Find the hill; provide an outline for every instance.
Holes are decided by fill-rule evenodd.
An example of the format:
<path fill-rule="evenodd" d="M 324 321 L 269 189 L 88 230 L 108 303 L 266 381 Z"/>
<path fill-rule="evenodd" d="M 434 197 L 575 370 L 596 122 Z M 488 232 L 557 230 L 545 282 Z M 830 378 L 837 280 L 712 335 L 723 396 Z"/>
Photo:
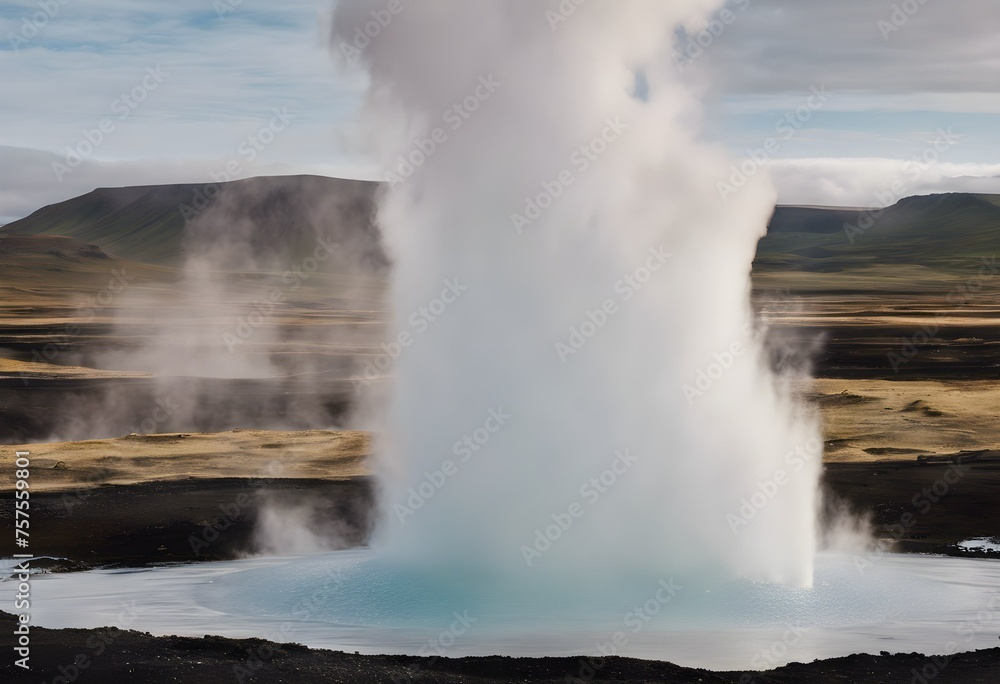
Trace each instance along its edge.
<path fill-rule="evenodd" d="M 254 253 L 285 257 L 310 249 L 309 243 L 319 236 L 342 245 L 361 263 L 378 268 L 387 263 L 379 242 L 379 234 L 372 221 L 376 183 L 311 176 L 282 176 L 253 178 L 225 183 L 102 188 L 66 201 L 47 206 L 18 221 L 5 225 L 4 232 L 12 236 L 27 235 L 65 236 L 95 246 L 118 258 L 158 265 L 177 265 L 183 258 L 186 246 L 195 241 L 199 250 L 217 241 L 226 241 L 237 235 L 253 247 Z"/>
<path fill-rule="evenodd" d="M 969 263 L 1000 253 L 1000 196 L 953 193 L 910 197 L 882 210 L 868 210 L 800 207 L 778 207 L 771 221 L 768 234 L 759 244 L 755 272 L 800 271 L 822 273 L 834 273 L 873 266 L 901 265 L 918 266 L 945 272 L 967 269 Z"/>

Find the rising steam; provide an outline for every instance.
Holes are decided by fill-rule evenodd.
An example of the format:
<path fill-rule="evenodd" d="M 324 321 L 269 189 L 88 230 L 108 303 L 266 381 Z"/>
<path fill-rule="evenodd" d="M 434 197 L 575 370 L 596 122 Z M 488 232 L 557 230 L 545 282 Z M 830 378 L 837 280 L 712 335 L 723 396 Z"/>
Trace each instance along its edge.
<path fill-rule="evenodd" d="M 212 201 L 200 206 L 187 195 L 179 206 L 184 217 L 182 261 L 175 270 L 162 269 L 162 280 L 147 283 L 137 278 L 116 298 L 109 338 L 115 342 L 85 347 L 68 361 L 91 367 L 142 372 L 147 378 L 97 384 L 57 405 L 50 441 L 116 437 L 131 433 L 208 432 L 250 427 L 272 429 L 325 429 L 343 426 L 354 394 L 350 380 L 356 361 L 377 343 L 374 319 L 383 299 L 383 272 L 388 266 L 371 218 L 376 184 L 311 177 L 279 177 L 205 186 Z M 163 236 L 154 233 L 148 238 L 152 244 Z"/>
<path fill-rule="evenodd" d="M 822 446 L 816 419 L 798 407 L 786 380 L 773 374 L 766 360 L 759 326 L 750 323 L 749 274 L 756 247 L 774 207 L 775 191 L 760 175 L 723 202 L 716 184 L 728 176 L 732 159 L 699 137 L 700 102 L 681 81 L 671 56 L 676 28 L 696 30 L 719 0 L 406 2 L 391 16 L 381 0 L 340 0 L 335 14 L 334 52 L 364 66 L 370 79 L 367 118 L 393 189 L 378 215 L 394 265 L 391 301 L 394 317 L 388 340 L 406 339 L 393 364 L 394 385 L 381 452 L 385 523 L 378 543 L 381 555 L 405 564 L 457 568 L 522 580 L 543 575 L 605 581 L 637 573 L 733 576 L 809 585 L 817 542 L 818 486 Z M 464 287 L 461 297 L 446 297 L 449 282 Z"/>

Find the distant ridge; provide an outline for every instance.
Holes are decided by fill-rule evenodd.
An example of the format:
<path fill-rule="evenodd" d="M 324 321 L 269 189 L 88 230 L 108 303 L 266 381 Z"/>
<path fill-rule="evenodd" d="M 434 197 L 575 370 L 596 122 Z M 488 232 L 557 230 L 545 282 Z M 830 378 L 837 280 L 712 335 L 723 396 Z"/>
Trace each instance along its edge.
<path fill-rule="evenodd" d="M 755 270 L 790 270 L 834 272 L 878 264 L 908 264 L 944 270 L 980 259 L 1000 255 L 1000 196 L 949 193 L 908 197 L 887 208 L 865 210 L 828 208 L 778 207 L 770 223 L 768 234 L 759 244 Z"/>
<path fill-rule="evenodd" d="M 250 243 L 256 251 L 287 251 L 323 235 L 344 246 L 346 254 L 360 266 L 379 270 L 388 264 L 374 220 L 378 183 L 313 176 L 269 176 L 216 184 L 168 185 L 98 189 L 77 198 L 50 205 L 4 227 L 5 234 L 67 236 L 119 258 L 159 265 L 177 265 L 184 257 L 185 238 L 232 234 Z M 907 264 L 946 270 L 1000 254 L 1000 195 L 949 193 L 908 197 L 885 209 L 779 206 L 772 217 L 767 236 L 760 241 L 754 268 L 757 272 L 776 271 L 837 272 L 881 264 Z"/>
<path fill-rule="evenodd" d="M 98 247 L 111 255 L 127 260 L 163 265 L 176 265 L 183 259 L 185 234 L 237 231 L 241 238 L 277 249 L 321 234 L 350 247 L 360 260 L 377 267 L 387 263 L 372 219 L 377 183 L 312 176 L 277 176 L 252 178 L 225 183 L 165 185 L 97 189 L 79 197 L 45 207 L 20 220 L 5 225 L 4 232 L 10 235 L 41 235 L 66 236 Z"/>

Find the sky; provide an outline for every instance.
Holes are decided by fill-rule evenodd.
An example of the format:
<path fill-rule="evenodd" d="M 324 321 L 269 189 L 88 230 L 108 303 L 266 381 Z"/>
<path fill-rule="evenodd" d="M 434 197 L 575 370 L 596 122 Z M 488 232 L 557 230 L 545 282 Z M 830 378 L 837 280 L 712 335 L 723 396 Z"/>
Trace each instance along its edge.
<path fill-rule="evenodd" d="M 359 132 L 365 83 L 360 73 L 342 69 L 332 57 L 329 33 L 332 0 L 174 0 L 168 3 L 97 0 L 5 0 L 0 13 L 0 224 L 98 187 L 221 180 L 282 173 L 310 173 L 353 178 L 378 178 L 381 170 L 364 154 Z M 675 69 L 704 96 L 704 137 L 731 149 L 736 166 L 771 173 L 781 203 L 842 206 L 885 206 L 906 195 L 946 191 L 1000 192 L 1000 139 L 995 134 L 1000 102 L 999 3 L 968 0 L 731 0 L 707 24 L 676 32 Z"/>

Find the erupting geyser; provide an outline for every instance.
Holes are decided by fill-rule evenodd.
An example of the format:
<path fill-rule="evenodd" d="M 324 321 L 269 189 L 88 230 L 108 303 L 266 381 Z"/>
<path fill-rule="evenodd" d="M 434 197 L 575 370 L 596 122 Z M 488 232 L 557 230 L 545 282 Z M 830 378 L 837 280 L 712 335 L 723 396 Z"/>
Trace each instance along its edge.
<path fill-rule="evenodd" d="M 712 0 L 404 2 L 387 10 L 385 0 L 340 0 L 335 13 L 333 50 L 368 72 L 368 121 L 391 186 L 378 215 L 394 264 L 389 335 L 391 395 L 380 453 L 385 518 L 375 547 L 383 565 L 429 577 L 438 572 L 494 588 L 553 586 L 587 597 L 637 578 L 698 577 L 810 585 L 816 546 L 821 441 L 815 418 L 795 404 L 785 379 L 770 370 L 749 307 L 749 274 L 756 247 L 775 203 L 775 193 L 762 173 L 734 193 L 719 193 L 734 160 L 699 137 L 700 104 L 672 60 L 677 27 L 695 29 L 722 3 Z"/>
<path fill-rule="evenodd" d="M 361 362 L 353 383 L 368 400 L 357 417 L 375 430 L 381 519 L 370 547 L 311 553 L 334 545 L 316 527 L 332 513 L 323 482 L 322 517 L 304 500 L 286 507 L 283 497 L 256 516 L 262 557 L 122 572 L 114 569 L 40 576 L 31 621 L 47 627 L 98 627 L 114 623 L 122 602 L 142 605 L 133 628 L 171 634 L 264 637 L 345 651 L 445 655 L 582 656 L 526 665 L 541 676 L 591 682 L 613 654 L 736 672 L 863 652 L 945 653 L 900 676 L 933 679 L 958 651 L 995 646 L 1000 563 L 988 559 L 886 553 L 883 545 L 850 553 L 816 553 L 830 535 L 852 524 L 820 526 L 820 476 L 823 444 L 816 414 L 800 400 L 809 379 L 771 365 L 785 360 L 751 310 L 750 267 L 777 197 L 757 159 L 738 162 L 704 136 L 697 69 L 679 70 L 674 50 L 704 30 L 723 0 L 336 0 L 331 48 L 345 67 L 365 77 L 367 139 L 385 171 L 378 220 L 391 265 L 390 318 L 379 350 Z M 338 305 L 344 324 L 309 314 L 327 301 L 312 289 L 347 281 L 361 307 L 381 293 L 381 282 L 343 278 L 342 267 L 367 254 L 374 266 L 387 264 L 371 233 L 352 241 L 353 221 L 368 223 L 367 188 L 345 190 L 290 220 L 285 193 L 255 204 L 277 227 L 244 207 L 243 189 L 201 216 L 188 230 L 186 277 L 167 308 L 167 336 L 138 350 L 136 368 L 154 359 L 162 377 L 184 353 L 200 362 L 183 366 L 203 377 L 254 378 L 277 392 L 243 391 L 228 419 L 299 421 L 310 428 L 334 414 L 319 388 L 336 375 L 328 333 L 341 349 L 370 347 L 367 325 Z M 859 494 L 878 464 L 853 463 L 842 487 L 901 516 L 885 532 L 913 541 L 919 522 L 922 549 L 941 549 L 971 506 L 957 490 L 932 513 L 897 507 L 902 483 L 954 482 L 929 464 L 909 479 L 900 460 L 882 488 Z M 269 286 L 272 269 L 299 249 L 289 236 L 323 238 L 324 255 L 338 257 L 277 320 L 225 349 L 217 340 L 252 300 L 253 283 Z M 363 661 L 348 657 L 338 666 L 432 679 L 442 671 L 491 673 L 492 662 Z M 909 423 L 908 390 L 862 381 L 873 404 L 859 423 L 892 430 L 887 408 Z M 958 272 L 943 271 L 890 306 L 928 309 Z M 949 401 L 955 415 L 922 427 L 952 431 L 960 414 L 977 430 L 979 387 L 973 399 Z M 913 656 L 832 663 L 823 672 L 885 671 Z M 170 388 L 186 389 L 188 411 L 206 414 L 198 383 L 169 376 Z M 986 457 L 962 485 L 975 503 L 988 482 Z M 266 644 L 250 653 L 263 679 L 290 664 L 269 663 Z M 901 272 L 864 268 L 876 295 Z M 961 677 L 993 658 L 984 652 L 947 674 Z M 133 417 L 134 406 L 108 401 L 98 412 Z M 342 517 L 352 530 L 365 516 L 345 505 Z M 332 249 L 327 228 L 349 249 Z M 840 84 L 868 83 L 836 72 Z M 849 29 L 838 12 L 822 16 Z M 918 253 L 920 233 L 904 238 Z M 875 258 L 861 248 L 858 265 Z"/>

